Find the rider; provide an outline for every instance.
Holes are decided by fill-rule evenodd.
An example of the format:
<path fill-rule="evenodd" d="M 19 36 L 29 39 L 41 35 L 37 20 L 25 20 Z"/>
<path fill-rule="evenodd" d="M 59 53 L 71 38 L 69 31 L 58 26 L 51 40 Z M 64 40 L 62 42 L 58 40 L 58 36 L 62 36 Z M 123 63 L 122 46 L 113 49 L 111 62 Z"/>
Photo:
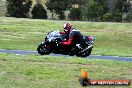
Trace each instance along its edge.
<path fill-rule="evenodd" d="M 80 32 L 80 31 L 74 28 L 71 27 L 73 26 L 69 23 L 65 23 L 64 26 L 64 32 L 60 32 L 61 34 L 65 34 L 69 37 L 65 39 L 68 39 L 65 41 L 63 41 L 60 43 L 61 45 L 69 47 L 69 46 L 73 46 L 78 43 L 82 41 L 80 40 L 83 40 L 83 36 Z"/>

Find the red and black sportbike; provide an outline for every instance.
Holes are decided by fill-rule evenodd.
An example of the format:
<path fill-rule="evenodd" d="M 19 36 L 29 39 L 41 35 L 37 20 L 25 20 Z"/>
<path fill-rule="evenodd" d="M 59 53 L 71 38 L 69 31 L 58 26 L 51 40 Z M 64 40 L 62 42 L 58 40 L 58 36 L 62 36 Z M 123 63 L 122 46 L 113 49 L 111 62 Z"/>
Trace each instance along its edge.
<path fill-rule="evenodd" d="M 61 42 L 65 39 L 66 35 L 61 35 L 59 31 L 52 31 L 48 33 L 44 41 L 40 43 L 40 44 L 37 48 L 38 53 L 42 55 L 47 55 L 51 53 L 54 53 L 65 54 L 73 56 L 75 55 L 81 57 L 86 57 L 90 55 L 93 47 L 93 43 L 95 39 L 93 36 L 83 36 L 83 37 L 80 42 L 79 42 L 72 46 L 66 49 L 63 48 L 65 47 L 60 46 L 60 42 Z"/>

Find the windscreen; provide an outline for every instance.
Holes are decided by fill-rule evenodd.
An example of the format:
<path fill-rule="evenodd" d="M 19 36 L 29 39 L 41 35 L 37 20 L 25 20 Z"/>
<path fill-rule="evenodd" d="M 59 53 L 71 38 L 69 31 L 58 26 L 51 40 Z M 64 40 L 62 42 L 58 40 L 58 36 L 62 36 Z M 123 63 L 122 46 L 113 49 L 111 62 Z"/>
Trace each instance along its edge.
<path fill-rule="evenodd" d="M 50 32 L 47 34 L 47 38 L 56 37 L 60 36 L 60 33 L 57 31 L 52 31 L 54 32 Z"/>

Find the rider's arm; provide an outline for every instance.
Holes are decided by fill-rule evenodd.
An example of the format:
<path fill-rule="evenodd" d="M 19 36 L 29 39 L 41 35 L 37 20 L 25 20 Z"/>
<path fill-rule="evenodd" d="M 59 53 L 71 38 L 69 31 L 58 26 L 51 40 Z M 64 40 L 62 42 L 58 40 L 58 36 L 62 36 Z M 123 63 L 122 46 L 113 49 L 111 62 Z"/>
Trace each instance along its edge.
<path fill-rule="evenodd" d="M 60 34 L 67 34 L 64 32 L 60 32 Z"/>
<path fill-rule="evenodd" d="M 73 40 L 74 36 L 72 36 L 68 39 L 69 40 L 65 42 L 61 42 L 62 45 L 71 45 Z"/>

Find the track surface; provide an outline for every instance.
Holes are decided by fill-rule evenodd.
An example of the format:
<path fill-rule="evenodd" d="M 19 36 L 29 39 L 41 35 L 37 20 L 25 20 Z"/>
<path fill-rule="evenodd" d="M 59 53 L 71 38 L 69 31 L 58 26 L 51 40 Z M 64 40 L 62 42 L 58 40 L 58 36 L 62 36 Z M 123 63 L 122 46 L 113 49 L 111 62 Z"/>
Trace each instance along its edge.
<path fill-rule="evenodd" d="M 95 55 L 91 55 L 86 58 L 93 59 L 99 59 L 112 60 L 116 60 L 123 61 L 132 62 L 132 57 L 126 57 L 112 56 L 105 56 Z M 15 54 L 26 55 L 31 54 L 40 55 L 36 52 L 38 51 L 33 51 L 19 50 L 10 50 L 0 49 L 0 53 L 8 53 Z M 55 54 L 49 54 L 52 56 L 67 56 L 68 58 L 69 55 Z"/>

